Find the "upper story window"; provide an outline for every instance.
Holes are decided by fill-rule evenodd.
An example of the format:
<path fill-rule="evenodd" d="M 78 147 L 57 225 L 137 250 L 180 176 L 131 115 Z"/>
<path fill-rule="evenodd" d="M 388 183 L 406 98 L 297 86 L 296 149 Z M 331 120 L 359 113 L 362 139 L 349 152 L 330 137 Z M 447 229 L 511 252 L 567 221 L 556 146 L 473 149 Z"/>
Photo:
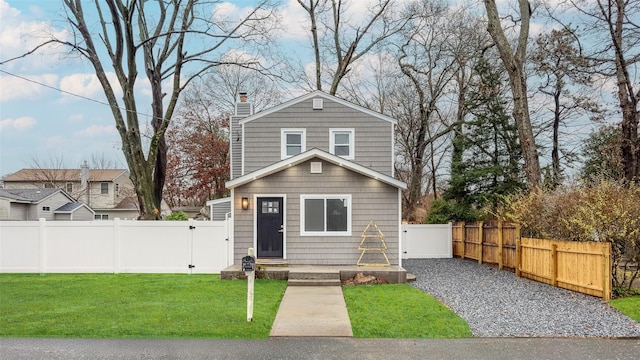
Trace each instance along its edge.
<path fill-rule="evenodd" d="M 301 153 L 306 151 L 306 129 L 282 129 L 281 140 L 281 160 Z"/>
<path fill-rule="evenodd" d="M 101 194 L 108 194 L 109 192 L 109 183 L 107 182 L 103 182 L 100 184 L 101 188 Z"/>
<path fill-rule="evenodd" d="M 45 182 L 43 187 L 48 189 L 50 188 L 54 188 L 54 184 L 49 182 L 46 183 Z"/>
<path fill-rule="evenodd" d="M 330 129 L 330 152 L 335 155 L 342 157 L 346 159 L 355 159 L 355 129 Z"/>
<path fill-rule="evenodd" d="M 72 193 L 73 191 L 73 183 L 66 183 L 66 192 L 68 193 Z"/>

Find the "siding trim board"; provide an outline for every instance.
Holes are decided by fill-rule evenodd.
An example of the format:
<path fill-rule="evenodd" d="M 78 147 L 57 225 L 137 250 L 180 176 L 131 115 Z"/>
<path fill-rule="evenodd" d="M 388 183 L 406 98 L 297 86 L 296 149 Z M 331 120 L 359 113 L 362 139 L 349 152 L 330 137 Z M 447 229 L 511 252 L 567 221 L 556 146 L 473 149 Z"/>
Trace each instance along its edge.
<path fill-rule="evenodd" d="M 278 172 L 292 166 L 297 165 L 313 158 L 319 158 L 326 161 L 368 177 L 404 190 L 408 186 L 403 182 L 360 165 L 318 149 L 311 149 L 304 153 L 294 156 L 240 177 L 226 182 L 226 187 L 232 189 L 237 187 Z"/>

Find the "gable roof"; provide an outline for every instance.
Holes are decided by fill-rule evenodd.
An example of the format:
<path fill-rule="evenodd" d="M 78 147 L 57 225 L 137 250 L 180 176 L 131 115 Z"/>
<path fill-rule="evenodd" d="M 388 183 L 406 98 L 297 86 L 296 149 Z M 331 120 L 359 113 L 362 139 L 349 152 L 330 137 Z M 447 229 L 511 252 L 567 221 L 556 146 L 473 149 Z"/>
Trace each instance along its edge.
<path fill-rule="evenodd" d="M 84 207 L 90 211 L 91 213 L 95 214 L 95 212 L 85 204 L 84 203 L 76 202 L 70 202 L 53 211 L 55 212 L 53 213 L 72 213 L 83 207 Z"/>
<path fill-rule="evenodd" d="M 22 169 L 14 173 L 4 176 L 2 180 L 12 182 L 12 181 L 37 182 L 53 181 L 58 182 L 77 182 L 81 181 L 81 169 Z M 105 182 L 112 181 L 128 171 L 125 169 L 89 169 L 89 180 L 96 182 Z"/>
<path fill-rule="evenodd" d="M 0 189 L 0 196 L 21 202 L 38 203 L 50 197 L 59 192 L 65 196 L 71 201 L 76 201 L 71 196 L 61 189 L 53 188 L 47 188 L 45 189 Z"/>
<path fill-rule="evenodd" d="M 312 92 L 290 100 L 272 108 L 268 109 L 247 117 L 239 121 L 240 126 L 247 123 L 278 111 L 313 98 L 318 98 L 318 97 L 333 101 L 357 111 L 365 113 L 380 120 L 386 121 L 393 124 L 397 124 L 397 121 L 390 117 L 363 107 L 319 90 L 317 90 Z"/>
<path fill-rule="evenodd" d="M 278 172 L 292 166 L 297 165 L 311 159 L 316 158 L 326 161 L 387 184 L 404 190 L 408 187 L 405 183 L 396 179 L 355 163 L 316 148 L 314 148 L 305 152 L 278 162 L 235 179 L 226 182 L 226 187 L 230 189 L 237 187 Z"/>

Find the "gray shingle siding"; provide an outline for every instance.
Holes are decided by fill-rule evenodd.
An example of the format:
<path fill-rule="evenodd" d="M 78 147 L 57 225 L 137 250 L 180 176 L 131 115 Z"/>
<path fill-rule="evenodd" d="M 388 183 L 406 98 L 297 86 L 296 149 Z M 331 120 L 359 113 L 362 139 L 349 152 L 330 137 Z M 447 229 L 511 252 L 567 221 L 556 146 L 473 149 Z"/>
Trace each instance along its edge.
<path fill-rule="evenodd" d="M 288 128 L 306 128 L 306 149 L 318 148 L 330 152 L 330 141 L 329 136 L 330 130 L 339 128 L 354 129 L 355 133 L 355 157 L 354 162 L 386 175 L 392 176 L 392 158 L 393 148 L 392 129 L 393 125 L 389 122 L 374 118 L 370 115 L 348 107 L 325 98 L 323 110 L 312 110 L 313 97 L 278 111 L 253 120 L 244 124 L 245 147 L 244 152 L 244 175 L 281 160 L 281 129 Z M 234 156 L 234 178 L 238 177 L 236 160 Z"/>
<path fill-rule="evenodd" d="M 231 171 L 231 178 L 233 179 L 241 176 L 242 143 L 242 131 L 240 125 L 237 123 L 244 117 L 240 116 L 231 116 L 231 122 L 229 138 L 231 149 L 230 147 Z"/>
<path fill-rule="evenodd" d="M 239 262 L 242 256 L 246 256 L 247 248 L 254 246 L 254 215 L 255 207 L 254 194 L 267 195 L 271 194 L 286 195 L 285 209 L 286 213 L 286 257 L 290 264 L 355 265 L 361 253 L 358 249 L 361 239 L 361 234 L 371 219 L 375 221 L 383 233 L 388 247 L 387 255 L 392 265 L 398 265 L 398 252 L 399 212 L 398 189 L 392 186 L 356 173 L 342 167 L 322 161 L 322 174 L 310 174 L 310 162 L 321 160 L 313 159 L 234 189 L 234 210 L 235 244 L 234 261 Z M 300 194 L 351 194 L 352 227 L 350 236 L 300 236 Z M 240 207 L 240 200 L 243 196 L 251 199 L 251 208 L 243 211 Z"/>

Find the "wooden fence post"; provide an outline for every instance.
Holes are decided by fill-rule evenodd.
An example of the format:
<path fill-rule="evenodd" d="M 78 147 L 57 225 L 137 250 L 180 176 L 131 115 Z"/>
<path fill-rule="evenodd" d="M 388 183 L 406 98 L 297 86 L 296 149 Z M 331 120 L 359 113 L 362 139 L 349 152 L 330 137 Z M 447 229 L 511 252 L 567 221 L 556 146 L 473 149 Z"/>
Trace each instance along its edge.
<path fill-rule="evenodd" d="M 478 237 L 479 241 L 478 258 L 478 263 L 482 265 L 483 259 L 483 223 L 481 220 L 478 225 Z"/>
<path fill-rule="evenodd" d="M 461 222 L 461 233 L 462 251 L 461 258 L 464 259 L 465 259 L 466 246 L 466 227 L 465 222 Z"/>
<path fill-rule="evenodd" d="M 516 257 L 515 272 L 517 277 L 521 277 L 521 267 L 522 261 L 521 244 L 520 229 L 520 225 L 516 223 L 516 230 L 515 228 L 516 234 L 515 233 L 516 241 Z"/>
<path fill-rule="evenodd" d="M 551 284 L 555 287 L 557 287 L 557 244 L 552 244 L 551 247 L 551 277 Z"/>
<path fill-rule="evenodd" d="M 498 221 L 498 267 L 501 271 L 503 268 L 503 225 L 502 221 Z"/>
<path fill-rule="evenodd" d="M 603 300 L 607 301 L 611 300 L 611 295 L 612 291 L 611 287 L 612 281 L 611 256 L 611 244 L 610 241 L 603 251 Z"/>

